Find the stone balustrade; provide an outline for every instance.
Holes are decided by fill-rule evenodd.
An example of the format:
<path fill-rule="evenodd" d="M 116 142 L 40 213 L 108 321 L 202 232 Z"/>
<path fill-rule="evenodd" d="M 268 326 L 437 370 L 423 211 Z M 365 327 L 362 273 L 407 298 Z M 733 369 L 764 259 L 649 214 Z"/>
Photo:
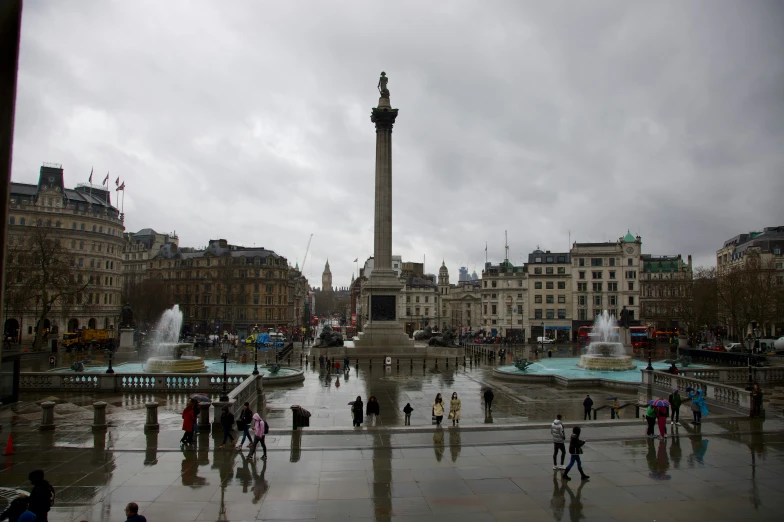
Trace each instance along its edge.
<path fill-rule="evenodd" d="M 707 381 L 741 385 L 745 386 L 748 382 L 749 371 L 748 367 L 736 367 L 732 368 L 687 368 L 679 369 L 679 375 Z M 776 366 L 770 366 L 766 367 L 752 367 L 752 381 L 761 384 L 768 384 L 784 382 L 784 367 Z"/>
<path fill-rule="evenodd" d="M 674 388 L 678 388 L 686 398 L 685 390 L 688 388 L 704 390 L 704 396 L 709 407 L 714 406 L 748 415 L 751 411 L 751 393 L 743 388 L 714 381 L 704 380 L 681 374 L 675 375 L 661 371 L 648 372 L 642 369 L 642 377 L 641 391 L 645 388 L 647 394 L 652 396 L 648 398 L 662 397 L 666 399 Z"/>
<path fill-rule="evenodd" d="M 222 391 L 223 376 L 214 374 L 148 374 L 144 373 L 130 374 L 32 372 L 20 373 L 20 391 L 53 391 L 86 390 L 119 393 L 129 391 L 173 392 L 193 392 L 216 393 Z M 227 375 L 227 387 L 234 388 L 241 384 L 249 376 L 245 375 Z"/>

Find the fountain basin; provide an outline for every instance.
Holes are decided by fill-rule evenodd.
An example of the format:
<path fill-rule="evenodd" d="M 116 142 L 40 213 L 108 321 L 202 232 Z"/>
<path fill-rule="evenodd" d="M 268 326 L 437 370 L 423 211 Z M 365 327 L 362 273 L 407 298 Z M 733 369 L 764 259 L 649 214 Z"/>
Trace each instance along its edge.
<path fill-rule="evenodd" d="M 581 356 L 580 361 L 577 366 L 586 370 L 605 371 L 621 371 L 632 370 L 636 367 L 633 363 L 631 356 L 621 355 L 604 355 L 586 354 Z"/>
<path fill-rule="evenodd" d="M 192 373 L 203 372 L 205 368 L 204 358 L 195 356 L 182 356 L 178 358 L 174 357 L 152 357 L 148 359 L 144 370 L 149 373 Z"/>

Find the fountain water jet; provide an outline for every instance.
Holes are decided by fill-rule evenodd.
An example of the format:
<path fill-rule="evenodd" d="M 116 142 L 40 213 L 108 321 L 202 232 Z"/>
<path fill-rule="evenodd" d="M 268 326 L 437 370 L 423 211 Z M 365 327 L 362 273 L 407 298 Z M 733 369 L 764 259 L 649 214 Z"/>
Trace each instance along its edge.
<path fill-rule="evenodd" d="M 627 355 L 623 344 L 611 340 L 617 326 L 616 320 L 605 309 L 601 315 L 597 316 L 594 325 L 593 333 L 597 333 L 600 340 L 591 342 L 588 346 L 585 354 L 581 355 L 581 359 L 577 366 L 585 369 L 603 371 L 619 371 L 635 369 L 631 356 Z"/>
<path fill-rule="evenodd" d="M 145 368 L 146 372 L 159 373 L 163 372 L 176 373 L 190 373 L 203 371 L 205 367 L 203 358 L 194 356 L 184 355 L 185 350 L 192 348 L 192 343 L 178 343 L 182 324 L 182 313 L 177 304 L 170 309 L 165 311 L 158 323 L 153 337 L 152 348 L 154 355 L 148 359 Z"/>

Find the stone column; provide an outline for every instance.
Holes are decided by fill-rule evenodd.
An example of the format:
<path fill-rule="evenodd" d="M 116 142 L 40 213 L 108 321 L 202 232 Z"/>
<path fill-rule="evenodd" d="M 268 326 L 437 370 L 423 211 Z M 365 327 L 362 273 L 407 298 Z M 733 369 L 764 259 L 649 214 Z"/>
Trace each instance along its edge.
<path fill-rule="evenodd" d="M 378 269 L 392 269 L 392 243 L 392 129 L 398 113 L 398 109 L 391 109 L 389 95 L 382 93 L 378 107 L 372 109 L 371 121 L 375 124 L 377 137 L 376 142 L 374 236 L 374 271 Z"/>
<path fill-rule="evenodd" d="M 46 401 L 41 403 L 42 413 L 42 417 L 41 424 L 38 430 L 45 431 L 55 430 L 54 417 L 54 409 L 55 403 L 50 401 Z"/>
<path fill-rule="evenodd" d="M 94 418 L 92 426 L 92 431 L 101 431 L 107 429 L 106 414 L 107 403 L 103 402 L 96 402 L 93 404 L 94 410 Z"/>
<path fill-rule="evenodd" d="M 144 432 L 155 432 L 159 431 L 158 414 L 157 416 L 158 402 L 150 402 L 145 404 L 146 410 L 146 420 L 144 428 Z"/>

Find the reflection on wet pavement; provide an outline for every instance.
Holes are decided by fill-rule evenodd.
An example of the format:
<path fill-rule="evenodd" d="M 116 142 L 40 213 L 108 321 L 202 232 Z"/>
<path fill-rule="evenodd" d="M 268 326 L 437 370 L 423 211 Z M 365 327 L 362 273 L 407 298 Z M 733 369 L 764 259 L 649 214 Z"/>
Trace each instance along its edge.
<path fill-rule="evenodd" d="M 269 461 L 248 458 L 246 452 L 216 449 L 216 434 L 200 433 L 196 450 L 176 450 L 177 431 L 146 435 L 118 430 L 94 434 L 21 432 L 17 454 L 5 458 L 0 475 L 0 487 L 25 489 L 27 471 L 42 467 L 59 494 L 49 520 L 124 520 L 124 503 L 135 501 L 149 520 L 346 520 L 565 520 L 779 520 L 784 490 L 784 420 L 774 418 L 766 421 L 730 420 L 674 428 L 668 439 L 646 439 L 643 425 L 584 424 L 583 437 L 588 441 L 582 461 L 591 480 L 564 482 L 559 471 L 552 471 L 552 445 L 547 424 L 530 430 L 467 430 L 449 427 L 404 435 L 386 430 L 370 433 L 310 434 L 306 432 L 270 432 Z"/>

